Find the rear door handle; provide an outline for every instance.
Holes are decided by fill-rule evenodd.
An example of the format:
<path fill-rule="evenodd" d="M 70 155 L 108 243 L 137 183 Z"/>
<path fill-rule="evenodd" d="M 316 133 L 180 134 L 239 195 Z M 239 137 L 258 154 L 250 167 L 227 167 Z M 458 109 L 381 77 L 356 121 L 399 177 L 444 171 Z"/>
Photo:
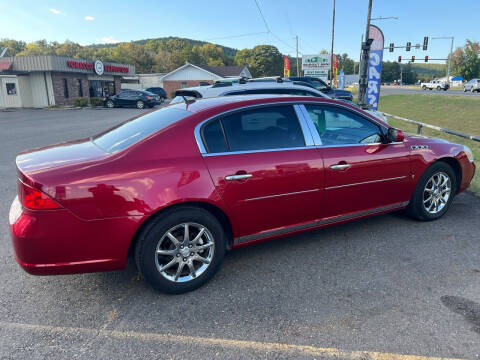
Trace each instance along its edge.
<path fill-rule="evenodd" d="M 351 164 L 344 163 L 346 164 L 340 164 L 332 165 L 329 167 L 333 170 L 344 170 L 349 168 L 350 166 L 351 168 Z"/>
<path fill-rule="evenodd" d="M 245 179 L 252 177 L 252 174 L 234 174 L 236 175 L 231 175 L 225 176 L 225 180 L 230 181 Z"/>

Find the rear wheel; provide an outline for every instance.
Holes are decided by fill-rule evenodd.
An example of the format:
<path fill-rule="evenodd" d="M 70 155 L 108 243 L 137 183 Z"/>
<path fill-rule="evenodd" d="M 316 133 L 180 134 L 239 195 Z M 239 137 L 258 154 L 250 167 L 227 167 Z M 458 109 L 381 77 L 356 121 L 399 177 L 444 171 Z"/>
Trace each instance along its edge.
<path fill-rule="evenodd" d="M 423 90 L 426 90 L 427 88 L 424 84 L 422 87 Z"/>
<path fill-rule="evenodd" d="M 145 107 L 145 103 L 143 101 L 139 100 L 138 102 L 137 100 L 136 107 L 139 109 L 143 109 Z"/>
<path fill-rule="evenodd" d="M 444 215 L 448 210 L 454 197 L 457 187 L 455 174 L 451 166 L 443 162 L 437 162 L 429 167 L 422 176 L 417 184 L 407 209 L 408 214 L 414 218 L 425 221 L 429 221 L 437 219 Z"/>
<path fill-rule="evenodd" d="M 135 251 L 135 257 L 138 269 L 146 280 L 153 288 L 166 293 L 178 294 L 193 290 L 203 285 L 216 273 L 223 259 L 225 251 L 225 236 L 222 226 L 212 214 L 200 208 L 187 207 L 176 209 L 161 215 L 144 230 L 140 236 Z"/>
<path fill-rule="evenodd" d="M 108 100 L 106 103 L 107 108 L 114 108 L 115 106 L 114 102 L 112 100 Z"/>
<path fill-rule="evenodd" d="M 437 86 L 436 90 L 439 91 L 441 90 L 441 87 L 439 86 Z"/>

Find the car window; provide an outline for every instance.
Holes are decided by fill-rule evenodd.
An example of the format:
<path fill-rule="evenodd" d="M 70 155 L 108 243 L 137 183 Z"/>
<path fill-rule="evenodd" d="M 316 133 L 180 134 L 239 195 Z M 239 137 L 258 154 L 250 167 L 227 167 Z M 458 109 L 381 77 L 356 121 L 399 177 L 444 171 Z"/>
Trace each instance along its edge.
<path fill-rule="evenodd" d="M 227 143 L 226 144 L 228 151 L 244 151 L 304 147 L 305 143 L 299 122 L 293 107 L 289 105 L 280 105 L 282 106 L 265 107 L 237 112 L 226 116 L 220 119 L 225 135 Z"/>
<path fill-rule="evenodd" d="M 120 98 L 127 98 L 128 96 L 131 92 L 132 91 L 124 91 L 118 94 L 119 99 Z"/>
<path fill-rule="evenodd" d="M 177 121 L 182 119 L 191 114 L 191 112 L 174 108 L 166 107 L 140 117 L 133 119 L 93 137 L 92 139 L 95 144 L 106 151 L 112 153 L 118 152 Z"/>
<path fill-rule="evenodd" d="M 328 87 L 323 81 L 315 79 L 311 79 L 312 85 L 317 89 L 321 91 L 324 90 L 326 90 Z"/>
<path fill-rule="evenodd" d="M 207 152 L 212 153 L 220 153 L 227 152 L 228 150 L 223 131 L 220 119 L 216 120 L 208 123 L 203 129 L 203 138 Z"/>
<path fill-rule="evenodd" d="M 352 112 L 338 107 L 306 104 L 305 106 L 310 117 L 321 139 L 323 145 L 361 144 L 376 143 L 381 142 L 380 130 L 378 126 L 363 117 Z"/>

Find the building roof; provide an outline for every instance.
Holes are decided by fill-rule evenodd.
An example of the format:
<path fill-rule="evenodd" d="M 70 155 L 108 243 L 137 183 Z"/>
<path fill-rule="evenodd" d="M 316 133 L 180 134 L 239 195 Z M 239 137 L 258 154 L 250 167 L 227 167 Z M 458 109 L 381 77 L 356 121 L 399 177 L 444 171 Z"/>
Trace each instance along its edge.
<path fill-rule="evenodd" d="M 245 66 L 211 66 L 200 64 L 193 64 L 196 66 L 210 72 L 222 77 L 227 77 L 240 76 L 241 72 L 245 69 Z"/>

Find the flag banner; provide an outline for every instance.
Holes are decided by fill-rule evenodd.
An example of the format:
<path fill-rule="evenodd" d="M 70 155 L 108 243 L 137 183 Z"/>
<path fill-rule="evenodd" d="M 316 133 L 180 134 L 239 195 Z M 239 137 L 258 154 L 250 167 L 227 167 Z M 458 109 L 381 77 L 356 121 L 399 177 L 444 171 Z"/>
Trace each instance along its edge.
<path fill-rule="evenodd" d="M 371 105 L 371 109 L 377 110 L 380 92 L 382 61 L 383 57 L 384 39 L 382 31 L 376 25 L 370 25 L 369 32 L 369 38 L 373 40 L 370 50 L 370 55 L 368 65 L 368 83 L 366 95 L 366 103 Z"/>

